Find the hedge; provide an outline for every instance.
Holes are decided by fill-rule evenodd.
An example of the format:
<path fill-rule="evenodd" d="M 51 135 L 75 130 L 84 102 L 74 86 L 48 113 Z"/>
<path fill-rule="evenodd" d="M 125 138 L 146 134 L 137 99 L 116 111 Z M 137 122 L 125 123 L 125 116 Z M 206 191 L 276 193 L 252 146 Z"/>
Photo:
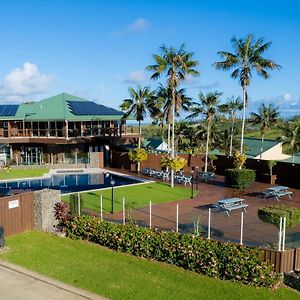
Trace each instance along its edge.
<path fill-rule="evenodd" d="M 234 188 L 241 189 L 248 187 L 255 181 L 255 171 L 251 169 L 226 169 L 225 172 L 225 180 L 226 186 Z"/>
<path fill-rule="evenodd" d="M 212 277 L 237 281 L 250 285 L 271 287 L 276 285 L 278 281 L 277 275 L 272 271 L 272 267 L 269 262 L 263 262 L 261 259 L 261 250 L 257 248 L 251 248 L 235 244 L 219 242 L 200 238 L 190 234 L 183 234 L 172 232 L 159 231 L 130 224 L 124 225 L 103 221 L 98 218 L 87 216 L 81 216 L 67 222 L 66 229 L 67 236 L 76 239 L 84 239 L 107 247 L 114 250 L 129 253 L 133 255 L 149 259 L 153 259 L 175 265 L 179 267 Z"/>
<path fill-rule="evenodd" d="M 280 225 L 280 217 L 286 217 L 286 228 L 289 228 L 299 223 L 300 221 L 300 209 L 295 208 L 286 206 L 284 205 L 277 205 L 273 206 L 267 206 L 258 210 L 258 217 L 264 222 L 269 223 L 276 226 L 278 229 Z"/>

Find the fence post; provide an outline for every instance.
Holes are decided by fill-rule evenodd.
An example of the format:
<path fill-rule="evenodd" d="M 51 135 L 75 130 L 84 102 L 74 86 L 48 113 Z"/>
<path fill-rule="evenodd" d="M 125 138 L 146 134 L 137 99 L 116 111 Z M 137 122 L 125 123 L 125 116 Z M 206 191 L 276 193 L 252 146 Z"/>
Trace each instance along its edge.
<path fill-rule="evenodd" d="M 178 229 L 179 225 L 178 227 L 179 219 L 179 206 L 177 203 L 176 208 L 176 231 L 178 234 Z"/>
<path fill-rule="evenodd" d="M 281 251 L 282 236 L 282 217 L 280 217 L 280 221 L 279 232 L 279 239 L 278 246 L 278 250 Z"/>
<path fill-rule="evenodd" d="M 211 236 L 210 226 L 211 228 L 211 208 L 209 208 L 208 211 L 208 237 L 206 238 L 210 239 L 211 238 L 210 234 Z"/>
<path fill-rule="evenodd" d="M 80 193 L 77 194 L 78 208 L 78 213 L 79 217 L 81 214 L 80 209 L 81 211 L 80 202 Z"/>
<path fill-rule="evenodd" d="M 285 241 L 286 227 L 286 217 L 284 217 L 283 220 L 283 226 L 282 241 L 282 251 L 285 251 Z"/>
<path fill-rule="evenodd" d="M 149 207 L 149 228 L 153 227 L 152 226 L 152 204 L 150 200 Z"/>
<path fill-rule="evenodd" d="M 103 219 L 103 206 L 102 193 L 100 196 L 100 217 L 102 221 Z"/>
<path fill-rule="evenodd" d="M 241 221 L 240 236 L 240 244 L 243 245 L 243 233 L 244 219 L 244 212 L 241 212 Z"/>
<path fill-rule="evenodd" d="M 124 226 L 126 221 L 125 212 L 125 199 L 123 196 L 123 224 Z"/>

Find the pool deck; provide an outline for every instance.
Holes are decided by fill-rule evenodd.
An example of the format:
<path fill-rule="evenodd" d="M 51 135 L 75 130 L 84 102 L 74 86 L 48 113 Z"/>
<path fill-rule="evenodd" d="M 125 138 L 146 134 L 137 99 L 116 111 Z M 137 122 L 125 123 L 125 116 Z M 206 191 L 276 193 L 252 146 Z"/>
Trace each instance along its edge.
<path fill-rule="evenodd" d="M 300 208 L 300 190 L 296 189 L 290 189 L 293 193 L 292 199 L 282 196 L 278 202 L 275 198 L 264 199 L 261 193 L 267 190 L 271 185 L 263 183 L 255 182 L 251 187 L 241 191 L 225 187 L 223 176 L 217 176 L 216 182 L 209 183 L 202 183 L 194 184 L 194 188 L 198 188 L 199 193 L 196 197 L 174 202 L 169 202 L 152 206 L 152 226 L 163 229 L 172 230 L 176 230 L 176 205 L 179 204 L 179 231 L 184 232 L 193 228 L 193 220 L 199 218 L 201 226 L 206 232 L 208 221 L 208 209 L 213 204 L 222 199 L 236 197 L 243 198 L 245 204 L 248 204 L 247 211 L 244 215 L 244 243 L 251 245 L 258 245 L 265 246 L 269 244 L 276 244 L 278 241 L 278 233 L 276 227 L 268 223 L 264 223 L 258 218 L 257 213 L 259 208 L 269 205 L 285 205 L 293 207 Z M 233 210 L 228 217 L 225 212 L 211 209 L 211 230 L 212 238 L 237 242 L 240 240 L 240 232 L 241 214 L 242 210 Z M 132 217 L 138 223 L 149 227 L 149 206 L 141 209 L 136 209 L 132 211 Z M 287 246 L 296 244 L 300 247 L 300 224 L 287 231 L 286 241 Z M 122 220 L 122 212 L 112 214 L 106 214 L 104 219 L 111 220 Z M 186 187 L 191 190 L 191 185 Z M 146 177 L 142 175 L 134 175 L 137 176 Z"/>

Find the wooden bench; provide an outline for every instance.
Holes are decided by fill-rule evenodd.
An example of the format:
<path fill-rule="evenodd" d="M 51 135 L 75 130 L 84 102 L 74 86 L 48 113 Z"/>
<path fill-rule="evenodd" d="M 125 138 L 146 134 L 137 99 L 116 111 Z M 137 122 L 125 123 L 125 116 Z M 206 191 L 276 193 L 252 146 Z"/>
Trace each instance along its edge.
<path fill-rule="evenodd" d="M 235 205 L 227 206 L 223 208 L 229 217 L 229 213 L 227 212 L 229 212 L 236 209 L 243 209 L 246 214 L 247 212 L 246 207 L 248 207 L 248 204 L 242 204 L 238 205 Z"/>
<path fill-rule="evenodd" d="M 279 201 L 279 197 L 286 196 L 286 195 L 289 196 L 290 200 L 292 197 L 293 192 L 287 191 L 281 191 L 283 192 L 275 193 L 274 196 L 277 200 L 278 201 Z"/>

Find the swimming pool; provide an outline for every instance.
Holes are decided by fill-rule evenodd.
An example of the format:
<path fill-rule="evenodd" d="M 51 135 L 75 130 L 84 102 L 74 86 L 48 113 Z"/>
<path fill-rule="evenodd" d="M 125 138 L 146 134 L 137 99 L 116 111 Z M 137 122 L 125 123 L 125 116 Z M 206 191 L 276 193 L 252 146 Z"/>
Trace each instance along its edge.
<path fill-rule="evenodd" d="M 75 174 L 53 174 L 50 176 L 38 178 L 13 180 L 13 181 L 0 182 L 0 189 L 9 189 L 13 192 L 14 191 L 17 193 L 21 191 L 36 190 L 40 190 L 45 188 L 49 188 L 53 189 L 60 190 L 62 195 L 63 194 L 83 191 L 86 190 L 91 190 L 104 188 L 111 187 L 111 182 L 113 181 L 115 186 L 120 186 L 132 184 L 142 182 L 139 180 L 127 177 L 120 175 L 108 173 L 108 176 L 104 173 L 79 173 Z"/>

